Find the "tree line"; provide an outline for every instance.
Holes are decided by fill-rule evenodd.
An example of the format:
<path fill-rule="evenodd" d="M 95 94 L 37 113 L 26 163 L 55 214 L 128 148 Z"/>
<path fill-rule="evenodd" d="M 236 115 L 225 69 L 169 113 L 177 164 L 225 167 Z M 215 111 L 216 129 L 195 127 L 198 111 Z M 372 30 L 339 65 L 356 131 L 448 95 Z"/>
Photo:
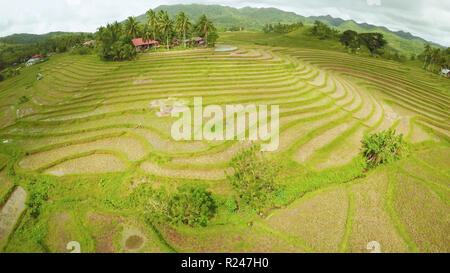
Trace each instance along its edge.
<path fill-rule="evenodd" d="M 418 56 L 419 60 L 423 60 L 423 69 L 434 73 L 438 73 L 443 69 L 450 69 L 450 48 L 443 50 L 439 48 L 435 48 L 431 47 L 429 43 L 425 44 L 423 53 Z"/>
<path fill-rule="evenodd" d="M 63 53 L 69 51 L 79 54 L 89 54 L 94 52 L 94 48 L 89 48 L 83 47 L 83 43 L 89 40 L 96 40 L 95 50 L 103 60 L 128 60 L 132 59 L 136 56 L 136 52 L 131 40 L 135 38 L 142 38 L 145 40 L 157 40 L 169 50 L 173 45 L 174 39 L 181 40 L 184 47 L 187 47 L 186 40 L 192 37 L 197 36 L 205 38 L 206 45 L 214 46 L 218 38 L 216 28 L 212 22 L 204 15 L 199 18 L 196 23 L 190 21 L 184 12 L 180 12 L 175 18 L 171 18 L 166 11 L 162 11 L 156 12 L 150 9 L 146 14 L 147 21 L 143 23 L 137 22 L 136 17 L 129 17 L 124 23 L 115 22 L 99 28 L 96 33 L 70 33 L 58 35 L 40 42 L 31 44 L 0 44 L 0 71 L 10 66 L 24 63 L 35 54 L 39 54 L 44 57 L 50 53 Z"/>
<path fill-rule="evenodd" d="M 266 33 L 289 33 L 294 31 L 304 26 L 302 22 L 296 22 L 298 23 L 288 24 L 282 24 L 280 23 L 272 25 L 273 24 L 267 24 L 263 27 L 263 31 Z"/>
<path fill-rule="evenodd" d="M 384 48 L 388 43 L 384 38 L 384 35 L 381 33 L 357 33 L 356 31 L 348 30 L 341 34 L 339 40 L 346 48 L 352 49 L 350 50 L 354 51 L 359 50 L 363 44 L 370 52 L 372 56 L 380 49 Z"/>
<path fill-rule="evenodd" d="M 99 56 L 105 60 L 129 60 L 135 58 L 136 52 L 132 44 L 132 40 L 136 38 L 141 38 L 146 41 L 151 40 L 157 40 L 169 50 L 174 43 L 174 39 L 181 40 L 184 47 L 187 47 L 186 40 L 194 36 L 205 38 L 207 47 L 209 45 L 214 46 L 218 36 L 214 24 L 204 14 L 199 18 L 196 23 L 191 22 L 184 12 L 177 14 L 175 18 L 171 18 L 167 12 L 162 10 L 157 13 L 150 9 L 146 14 L 146 23 L 137 22 L 136 17 L 128 17 L 124 23 L 117 23 L 109 24 L 105 27 L 100 27 L 96 35 Z"/>
<path fill-rule="evenodd" d="M 3 44 L 0 48 L 0 71 L 7 67 L 15 64 L 19 64 L 24 62 L 34 55 L 39 54 L 43 56 L 53 52 L 58 53 L 62 53 L 68 51 L 77 46 L 80 45 L 86 41 L 93 38 L 93 34 L 85 33 L 73 33 L 69 34 L 59 35 L 34 44 L 16 44 L 12 45 L 8 44 Z"/>

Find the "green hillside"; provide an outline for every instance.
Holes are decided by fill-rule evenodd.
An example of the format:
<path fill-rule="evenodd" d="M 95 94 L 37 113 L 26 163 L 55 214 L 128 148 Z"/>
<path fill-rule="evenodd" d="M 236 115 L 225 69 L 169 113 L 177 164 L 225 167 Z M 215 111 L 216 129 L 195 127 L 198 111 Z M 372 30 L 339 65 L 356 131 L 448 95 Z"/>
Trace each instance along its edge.
<path fill-rule="evenodd" d="M 291 12 L 287 12 L 274 8 L 253 8 L 247 7 L 239 9 L 217 5 L 205 5 L 193 4 L 191 5 L 163 5 L 156 8 L 155 11 L 166 10 L 170 16 L 174 16 L 182 11 L 192 20 L 197 20 L 202 14 L 206 14 L 214 23 L 218 28 L 227 28 L 236 26 L 252 30 L 261 30 L 265 24 L 284 23 L 304 22 L 309 21 L 304 17 Z M 145 14 L 137 17 L 137 21 L 144 22 L 146 19 Z"/>
<path fill-rule="evenodd" d="M 81 34 L 81 32 L 77 33 L 67 32 L 49 32 L 51 33 L 43 34 L 30 34 L 24 33 L 18 34 L 14 34 L 0 38 L 0 45 L 1 43 L 8 44 L 33 44 L 41 42 L 51 38 L 53 38 L 70 35 L 77 34 Z"/>
<path fill-rule="evenodd" d="M 365 28 L 361 25 L 358 24 L 353 21 L 346 21 L 335 28 L 341 31 L 349 30 L 353 30 L 359 32 L 378 32 L 384 34 L 385 38 L 388 42 L 388 46 L 393 49 L 401 53 L 409 55 L 414 54 L 419 54 L 423 52 L 424 44 L 426 41 L 420 38 L 416 37 L 412 38 L 411 40 L 403 38 L 392 32 L 383 27 L 375 27 Z"/>
<path fill-rule="evenodd" d="M 418 54 L 422 53 L 425 40 L 402 31 L 396 32 L 391 31 L 385 27 L 376 26 L 364 23 L 359 24 L 352 20 L 345 20 L 329 16 L 305 17 L 291 12 L 287 12 L 274 8 L 253 8 L 247 7 L 239 9 L 217 5 L 205 5 L 194 4 L 190 5 L 165 5 L 157 7 L 154 11 L 165 10 L 173 17 L 177 14 L 182 11 L 192 20 L 197 20 L 202 14 L 206 14 L 214 23 L 219 29 L 223 30 L 232 27 L 241 27 L 248 30 L 261 30 L 265 24 L 275 24 L 279 22 L 285 24 L 298 22 L 302 22 L 306 24 L 311 24 L 316 20 L 321 21 L 341 31 L 350 29 L 359 32 L 379 32 L 384 34 L 390 48 L 404 55 Z M 137 21 L 145 22 L 146 16 L 142 15 L 137 17 Z M 434 46 L 442 47 L 434 43 Z"/>

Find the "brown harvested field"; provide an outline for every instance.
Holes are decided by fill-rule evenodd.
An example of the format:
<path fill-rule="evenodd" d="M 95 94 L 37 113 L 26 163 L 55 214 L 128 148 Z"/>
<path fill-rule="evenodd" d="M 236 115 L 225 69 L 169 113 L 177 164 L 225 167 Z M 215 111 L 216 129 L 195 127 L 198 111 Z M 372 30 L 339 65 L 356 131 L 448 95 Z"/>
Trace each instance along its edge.
<path fill-rule="evenodd" d="M 209 146 L 205 143 L 200 141 L 178 142 L 174 141 L 171 139 L 167 139 L 162 137 L 156 133 L 146 129 L 133 129 L 132 131 L 141 135 L 144 136 L 147 141 L 152 145 L 154 149 L 170 153 L 191 152 L 206 150 Z"/>
<path fill-rule="evenodd" d="M 25 203 L 27 195 L 24 189 L 19 186 L 12 193 L 9 197 L 5 204 L 1 207 L 0 212 L 0 246 L 4 243 L 8 235 L 22 212 L 25 208 Z"/>
<path fill-rule="evenodd" d="M 363 126 L 359 128 L 349 136 L 345 138 L 345 139 L 341 144 L 334 148 L 329 152 L 329 155 L 325 161 L 314 166 L 318 169 L 324 169 L 332 167 L 340 166 L 344 165 L 348 163 L 355 157 L 360 153 L 362 145 L 361 141 L 365 132 L 367 128 Z"/>
<path fill-rule="evenodd" d="M 76 144 L 53 149 L 48 151 L 41 152 L 30 155 L 21 160 L 19 164 L 21 168 L 28 169 L 37 169 L 62 158 L 72 156 L 78 154 L 95 150 L 113 150 L 122 152 L 127 155 L 128 159 L 133 161 L 140 159 L 145 156 L 145 149 L 138 141 L 132 138 L 119 137 L 117 138 L 109 138 L 80 144 Z"/>
<path fill-rule="evenodd" d="M 450 169 L 449 158 L 450 152 L 450 148 L 448 147 L 439 147 L 426 152 L 420 153 L 417 156 L 419 159 L 425 162 L 434 168 L 442 170 L 447 172 L 447 175 Z"/>
<path fill-rule="evenodd" d="M 375 241 L 380 243 L 382 253 L 389 253 L 408 252 L 408 246 L 398 234 L 386 210 L 386 204 L 388 180 L 387 172 L 383 169 L 373 174 L 369 177 L 358 183 L 349 187 L 350 191 L 354 193 L 354 206 L 353 227 L 350 234 L 347 249 L 348 252 L 356 252 L 354 253 L 368 252 L 367 247 L 368 242 Z"/>
<path fill-rule="evenodd" d="M 44 171 L 45 174 L 49 174 L 57 176 L 62 176 L 74 174 L 92 173 L 96 173 L 117 172 L 124 171 L 126 166 L 120 159 L 112 155 L 104 154 L 95 154 L 75 159 L 71 159 L 50 168 Z"/>
<path fill-rule="evenodd" d="M 13 182 L 8 176 L 5 169 L 1 170 L 0 168 L 0 197 L 4 197 L 3 196 L 8 193 L 9 189 L 13 186 Z M 1 165 L 0 163 L 0 167 L 1 169 Z"/>
<path fill-rule="evenodd" d="M 272 233 L 254 226 L 242 225 L 235 225 L 231 226 L 216 226 L 212 228 L 195 230 L 183 228 L 183 231 L 178 231 L 171 227 L 167 226 L 162 226 L 160 230 L 165 240 L 173 246 L 177 250 L 184 253 L 190 253 L 194 252 L 205 253 L 268 253 L 305 252 L 299 246 L 286 239 L 279 237 Z"/>
<path fill-rule="evenodd" d="M 402 222 L 410 236 L 417 246 L 420 252 L 435 252 L 448 253 L 450 250 L 450 238 L 448 235 L 448 230 L 450 226 L 450 208 L 447 202 L 443 200 L 429 187 L 421 181 L 405 175 L 398 173 L 395 176 L 394 207 L 397 213 L 398 218 Z"/>
<path fill-rule="evenodd" d="M 45 241 L 46 244 L 52 252 L 59 253 L 65 253 L 70 251 L 66 249 L 68 242 L 79 240 L 75 227 L 77 223 L 73 221 L 71 213 L 56 213 L 47 219 L 48 227 L 49 231 Z"/>
<path fill-rule="evenodd" d="M 119 226 L 122 222 L 120 217 L 98 213 L 89 211 L 86 215 L 86 223 L 87 227 L 91 230 L 92 237 L 94 241 L 96 253 L 113 253 L 117 252 L 115 248 L 114 243 L 116 235 L 120 232 Z"/>
<path fill-rule="evenodd" d="M 431 138 L 429 134 L 426 132 L 419 126 L 413 122 L 412 133 L 409 141 L 412 143 L 417 143 L 429 140 Z"/>
<path fill-rule="evenodd" d="M 352 122 L 350 123 L 345 123 L 335 127 L 314 138 L 300 147 L 294 155 L 294 159 L 300 162 L 304 162 L 310 158 L 318 148 L 322 147 L 332 141 L 337 137 L 343 132 L 348 129 L 356 123 Z"/>
<path fill-rule="evenodd" d="M 218 180 L 226 178 L 225 171 L 231 172 L 231 170 L 221 169 L 223 168 L 211 169 L 204 169 L 204 170 L 192 168 L 187 169 L 187 168 L 182 169 L 159 166 L 157 164 L 150 162 L 145 162 L 140 166 L 145 172 L 156 175 L 161 176 L 176 178 L 204 179 L 209 180 Z"/>
<path fill-rule="evenodd" d="M 298 202 L 285 209 L 278 211 L 272 216 L 267 219 L 266 223 L 273 228 L 294 237 L 297 237 L 315 250 L 321 252 L 338 252 L 339 246 L 343 239 L 346 225 L 348 208 L 349 203 L 346 190 L 345 188 L 341 187 L 340 188 L 306 197 Z"/>

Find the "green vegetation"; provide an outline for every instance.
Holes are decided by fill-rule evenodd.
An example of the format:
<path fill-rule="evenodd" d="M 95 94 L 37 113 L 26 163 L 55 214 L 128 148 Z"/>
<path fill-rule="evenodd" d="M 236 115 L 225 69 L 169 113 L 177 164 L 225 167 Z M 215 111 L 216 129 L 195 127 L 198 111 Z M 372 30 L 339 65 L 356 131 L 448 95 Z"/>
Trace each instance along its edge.
<path fill-rule="evenodd" d="M 338 31 L 319 21 L 315 21 L 312 31 L 313 35 L 317 36 L 321 40 L 336 38 L 337 37 L 339 32 Z"/>
<path fill-rule="evenodd" d="M 259 152 L 259 146 L 254 146 L 249 149 L 244 150 L 235 155 L 231 161 L 230 166 L 233 170 L 233 175 L 226 175 L 230 183 L 234 188 L 238 194 L 240 207 L 248 206 L 259 213 L 273 202 L 272 194 L 277 189 L 275 183 L 276 177 L 279 171 L 279 167 L 276 161 L 266 159 Z"/>
<path fill-rule="evenodd" d="M 182 11 L 176 17 L 174 21 L 167 12 L 161 10 L 157 13 L 150 9 L 146 14 L 147 18 L 146 23 L 140 23 L 133 17 L 129 17 L 123 24 L 116 22 L 105 27 L 100 27 L 96 35 L 98 43 L 98 53 L 101 59 L 106 60 L 120 61 L 125 60 L 131 60 L 135 58 L 137 53 L 131 41 L 136 38 L 144 38 L 146 41 L 153 40 L 159 41 L 164 44 L 168 51 L 175 46 L 175 41 L 181 40 L 186 49 L 186 38 L 198 35 L 206 39 L 206 45 L 214 46 L 216 41 L 219 37 L 215 31 L 216 29 L 210 20 L 204 14 L 199 18 L 197 23 L 194 27 Z"/>
<path fill-rule="evenodd" d="M 392 163 L 400 159 L 406 155 L 407 151 L 406 144 L 403 139 L 403 135 L 396 136 L 395 130 L 389 130 L 363 137 L 363 146 L 362 155 L 366 158 L 367 162 L 369 168 L 373 168 L 378 166 L 384 164 Z"/>
<path fill-rule="evenodd" d="M 306 25 L 288 33 L 235 31 L 220 34 L 219 44 L 237 46 L 236 50 L 222 53 L 206 47 L 201 50 L 190 50 L 162 47 L 121 62 L 105 62 L 93 54 L 63 53 L 52 56 L 45 62 L 21 69 L 19 74 L 0 83 L 0 199 L 2 207 L 10 202 L 15 189 L 23 188 L 26 194 L 25 208 L 0 242 L 0 252 L 65 252 L 68 241 L 79 241 L 84 252 L 368 252 L 366 243 L 377 240 L 383 252 L 449 252 L 448 220 L 449 180 L 449 131 L 450 81 L 423 69 L 424 61 L 419 55 L 412 61 L 398 62 L 372 55 L 364 45 L 357 54 L 350 54 L 337 36 L 322 40 L 313 33 L 313 26 Z M 280 145 L 275 152 L 261 154 L 254 144 L 237 141 L 175 141 L 171 136 L 171 125 L 176 121 L 166 111 L 176 104 L 193 108 L 193 97 L 203 97 L 203 105 L 278 105 L 280 110 Z M 120 31 L 105 31 L 105 38 L 121 33 L 113 39 L 122 48 L 134 34 L 168 43 L 157 14 L 150 11 L 145 26 L 130 18 L 125 24 L 115 24 Z M 175 18 L 169 40 L 199 35 L 199 30 L 210 39 L 214 32 L 205 19 L 199 28 L 187 23 L 188 12 L 176 17 L 168 11 L 169 19 Z M 98 43 L 87 49 L 91 52 L 101 49 L 103 42 L 96 38 Z M 318 33 L 326 28 L 321 24 Z M 348 39 L 350 45 L 357 39 Z"/>
<path fill-rule="evenodd" d="M 396 53 L 404 56 L 419 55 L 423 50 L 423 45 L 428 42 L 423 39 L 401 31 L 395 32 L 383 27 L 376 26 L 364 23 L 357 23 L 352 20 L 345 20 L 338 18 L 334 18 L 330 16 L 306 17 L 291 12 L 287 12 L 273 8 L 255 8 L 247 7 L 239 9 L 229 7 L 214 5 L 203 5 L 193 4 L 191 5 L 164 5 L 155 9 L 156 12 L 163 10 L 167 11 L 171 17 L 175 17 L 178 13 L 183 12 L 190 20 L 194 20 L 198 18 L 203 14 L 207 15 L 220 31 L 239 31 L 243 30 L 254 31 L 262 31 L 266 25 L 272 25 L 274 26 L 278 24 L 287 25 L 295 24 L 300 22 L 305 25 L 313 25 L 315 21 L 319 21 L 341 32 L 348 30 L 352 30 L 361 33 L 381 33 L 389 44 L 389 54 L 393 59 Z M 146 22 L 146 15 L 137 16 L 137 21 L 142 22 Z M 432 43 L 433 47 L 441 48 L 441 46 Z"/>
<path fill-rule="evenodd" d="M 80 47 L 85 42 L 93 37 L 93 34 L 83 33 L 62 33 L 58 35 L 47 35 L 39 36 L 40 38 L 33 39 L 29 41 L 28 38 L 23 41 L 15 38 L 11 40 L 7 37 L 0 39 L 6 39 L 2 41 L 8 43 L 4 46 L 0 47 L 0 70 L 1 70 L 8 66 L 20 64 L 24 62 L 36 54 L 44 56 L 50 53 L 61 53 L 69 51 L 74 47 Z"/>
<path fill-rule="evenodd" d="M 188 225 L 193 226 L 197 224 L 199 225 L 206 226 L 210 219 L 214 216 L 216 208 L 215 202 L 210 193 L 202 188 L 192 186 L 185 188 L 181 188 L 180 192 L 169 199 L 167 206 L 167 214 L 171 221 L 175 223 L 179 222 Z"/>
<path fill-rule="evenodd" d="M 263 29 L 264 33 L 269 33 L 273 32 L 278 33 L 289 33 L 299 29 L 300 28 L 304 26 L 302 22 L 297 22 L 299 23 L 287 24 L 283 24 L 279 23 L 274 25 L 270 24 L 266 24 Z"/>

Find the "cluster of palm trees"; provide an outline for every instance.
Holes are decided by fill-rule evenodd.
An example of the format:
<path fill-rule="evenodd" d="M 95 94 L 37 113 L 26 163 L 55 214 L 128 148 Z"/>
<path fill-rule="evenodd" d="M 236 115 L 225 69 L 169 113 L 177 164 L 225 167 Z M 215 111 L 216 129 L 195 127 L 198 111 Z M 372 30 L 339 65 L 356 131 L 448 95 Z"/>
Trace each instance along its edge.
<path fill-rule="evenodd" d="M 189 36 L 196 35 L 205 38 L 207 42 L 215 42 L 216 37 L 215 33 L 216 29 L 213 23 L 204 15 L 201 16 L 195 25 L 189 19 L 184 12 L 180 12 L 173 20 L 166 11 L 161 10 L 156 13 L 153 9 L 146 12 L 146 23 L 142 24 L 138 23 L 134 17 L 129 17 L 125 22 L 125 29 L 129 36 L 133 38 L 142 38 L 145 40 L 156 40 L 164 43 L 169 50 L 173 38 L 177 38 L 183 40 L 183 44 L 186 48 L 186 40 Z M 213 34 L 214 39 L 209 39 L 207 38 Z"/>
<path fill-rule="evenodd" d="M 132 45 L 132 40 L 136 38 L 141 38 L 146 41 L 151 40 L 155 40 L 166 46 L 169 51 L 174 39 L 182 40 L 184 47 L 188 46 L 186 42 L 189 37 L 195 36 L 199 36 L 206 39 L 206 45 L 213 45 L 218 37 L 214 24 L 204 14 L 199 18 L 196 24 L 193 24 L 184 12 L 180 12 L 173 20 L 166 11 L 159 11 L 149 10 L 146 14 L 146 23 L 139 23 L 135 17 L 128 17 L 124 23 L 117 23 L 109 24 L 105 27 L 100 27 L 96 33 L 100 57 L 106 60 L 118 60 L 133 59 L 136 53 Z"/>
<path fill-rule="evenodd" d="M 435 72 L 436 72 L 435 68 L 437 67 L 438 68 L 443 66 L 448 67 L 450 64 L 450 48 L 445 49 L 447 50 L 442 50 L 439 48 L 432 48 L 429 44 L 425 44 L 424 50 L 423 54 L 424 62 L 423 68 L 428 71 Z"/>

